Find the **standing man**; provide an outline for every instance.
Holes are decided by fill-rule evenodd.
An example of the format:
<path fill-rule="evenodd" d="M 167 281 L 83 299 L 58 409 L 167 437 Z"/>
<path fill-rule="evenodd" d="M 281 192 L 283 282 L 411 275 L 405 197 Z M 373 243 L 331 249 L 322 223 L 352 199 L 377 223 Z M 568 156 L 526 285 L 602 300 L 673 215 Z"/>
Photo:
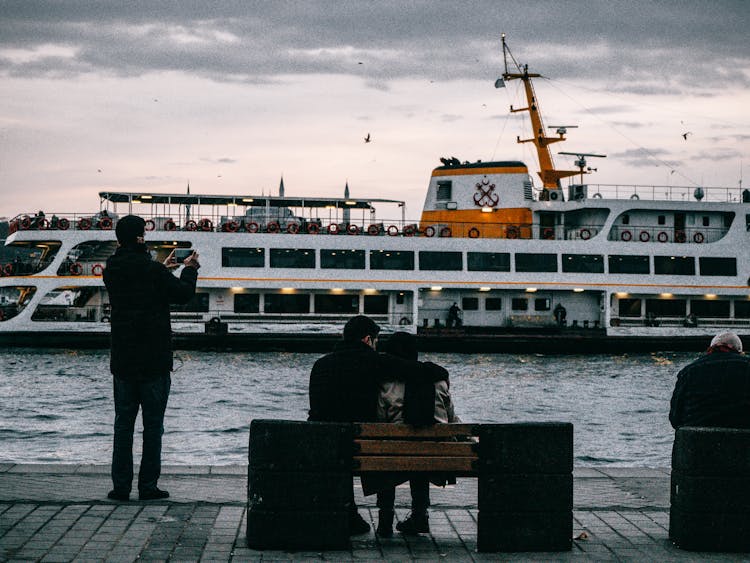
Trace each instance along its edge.
<path fill-rule="evenodd" d="M 120 219 L 116 226 L 118 249 L 107 261 L 103 276 L 111 304 L 111 352 L 110 367 L 113 377 L 115 411 L 113 452 L 111 473 L 114 489 L 107 494 L 109 499 L 127 501 L 132 487 L 133 471 L 133 457 L 132 452 L 134 425 L 139 409 L 142 409 L 143 443 L 140 471 L 138 477 L 139 500 L 168 498 L 168 492 L 157 487 L 161 464 L 161 444 L 164 414 L 170 389 L 173 364 L 171 342 L 170 303 L 185 304 L 194 295 L 199 265 L 196 251 L 186 259 L 179 280 L 169 270 L 179 266 L 170 254 L 164 264 L 153 261 L 144 241 L 145 221 L 139 216 L 129 215 Z"/>
<path fill-rule="evenodd" d="M 682 369 L 679 373 L 672 397 L 669 418 L 673 428 L 688 426 L 750 428 L 750 359 L 742 353 L 743 348 L 741 339 L 733 332 L 724 332 L 714 337 L 706 354 Z"/>

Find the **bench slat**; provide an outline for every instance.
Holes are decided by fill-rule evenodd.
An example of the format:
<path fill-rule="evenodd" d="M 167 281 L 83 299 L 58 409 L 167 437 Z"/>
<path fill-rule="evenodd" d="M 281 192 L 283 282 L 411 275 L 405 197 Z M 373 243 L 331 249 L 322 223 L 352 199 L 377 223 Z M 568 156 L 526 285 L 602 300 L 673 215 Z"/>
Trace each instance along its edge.
<path fill-rule="evenodd" d="M 440 472 L 459 472 L 463 474 L 475 474 L 474 465 L 477 457 L 463 457 L 409 456 L 394 457 L 386 456 L 354 456 L 354 462 L 355 470 L 360 473 L 370 471 Z"/>
<path fill-rule="evenodd" d="M 375 454 L 386 455 L 397 455 L 459 457 L 476 457 L 474 449 L 476 442 L 445 442 L 423 441 L 389 440 L 369 440 L 355 439 L 356 451 L 361 455 L 371 455 Z"/>
<path fill-rule="evenodd" d="M 437 424 L 425 427 L 415 427 L 403 424 L 383 423 L 359 423 L 355 425 L 355 436 L 364 438 L 440 438 L 476 435 L 476 426 L 472 424 Z"/>

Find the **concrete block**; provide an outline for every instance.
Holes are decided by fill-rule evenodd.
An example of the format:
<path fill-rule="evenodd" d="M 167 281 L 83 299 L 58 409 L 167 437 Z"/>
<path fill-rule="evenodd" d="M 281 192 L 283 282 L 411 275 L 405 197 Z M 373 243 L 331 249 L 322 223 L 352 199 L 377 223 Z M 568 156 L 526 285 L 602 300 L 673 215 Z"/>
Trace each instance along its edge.
<path fill-rule="evenodd" d="M 573 505 L 573 478 L 571 473 L 558 475 L 540 474 L 480 474 L 478 481 L 478 506 L 479 510 L 511 512 L 549 512 L 572 511 Z"/>
<path fill-rule="evenodd" d="M 572 423 L 550 422 L 534 423 L 481 424 L 479 435 L 479 471 L 490 473 L 541 473 L 556 474 L 573 472 L 573 427 Z"/>

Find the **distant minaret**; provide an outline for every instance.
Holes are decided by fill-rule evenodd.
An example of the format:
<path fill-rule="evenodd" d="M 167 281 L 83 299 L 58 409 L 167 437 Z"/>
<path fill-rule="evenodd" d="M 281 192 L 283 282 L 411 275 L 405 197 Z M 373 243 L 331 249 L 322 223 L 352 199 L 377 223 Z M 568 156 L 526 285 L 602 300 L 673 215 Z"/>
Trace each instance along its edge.
<path fill-rule="evenodd" d="M 343 213 L 343 221 L 345 225 L 350 225 L 350 211 L 349 207 L 345 202 Z M 350 196 L 349 185 L 348 187 L 348 180 L 345 185 L 344 196 L 345 200 L 348 200 Z"/>
<path fill-rule="evenodd" d="M 190 220 L 190 216 L 191 208 L 190 204 L 186 204 L 185 207 L 185 222 L 189 221 Z M 190 189 L 189 182 L 188 180 L 187 187 L 187 192 L 188 196 L 190 193 Z"/>
<path fill-rule="evenodd" d="M 282 176 L 280 181 L 279 190 L 279 197 L 283 198 L 284 196 L 285 198 L 285 189 L 284 185 L 283 176 Z"/>

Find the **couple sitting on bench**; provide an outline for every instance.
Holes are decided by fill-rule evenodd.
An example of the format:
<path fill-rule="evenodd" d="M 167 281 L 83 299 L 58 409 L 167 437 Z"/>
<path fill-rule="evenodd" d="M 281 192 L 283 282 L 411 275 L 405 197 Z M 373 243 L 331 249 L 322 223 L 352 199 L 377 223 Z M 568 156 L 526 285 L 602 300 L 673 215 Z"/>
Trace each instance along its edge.
<path fill-rule="evenodd" d="M 413 335 L 403 332 L 394 333 L 382 346 L 376 347 L 380 328 L 371 318 L 360 315 L 348 320 L 343 331 L 343 340 L 338 343 L 333 352 L 317 360 L 311 371 L 309 391 L 310 406 L 309 420 L 340 422 L 391 422 L 422 426 L 438 423 L 457 422 L 450 396 L 448 371 L 435 363 L 417 361 L 416 339 Z M 378 494 L 379 518 L 377 532 L 380 537 L 391 537 L 394 517 L 395 487 L 409 479 L 412 499 L 412 511 L 409 517 L 395 526 L 400 532 L 410 535 L 428 532 L 429 480 L 444 485 L 448 480 L 399 472 L 365 476 L 361 477 L 364 495 Z M 349 518 L 350 534 L 368 533 L 370 526 L 358 513 L 352 490 Z"/>

